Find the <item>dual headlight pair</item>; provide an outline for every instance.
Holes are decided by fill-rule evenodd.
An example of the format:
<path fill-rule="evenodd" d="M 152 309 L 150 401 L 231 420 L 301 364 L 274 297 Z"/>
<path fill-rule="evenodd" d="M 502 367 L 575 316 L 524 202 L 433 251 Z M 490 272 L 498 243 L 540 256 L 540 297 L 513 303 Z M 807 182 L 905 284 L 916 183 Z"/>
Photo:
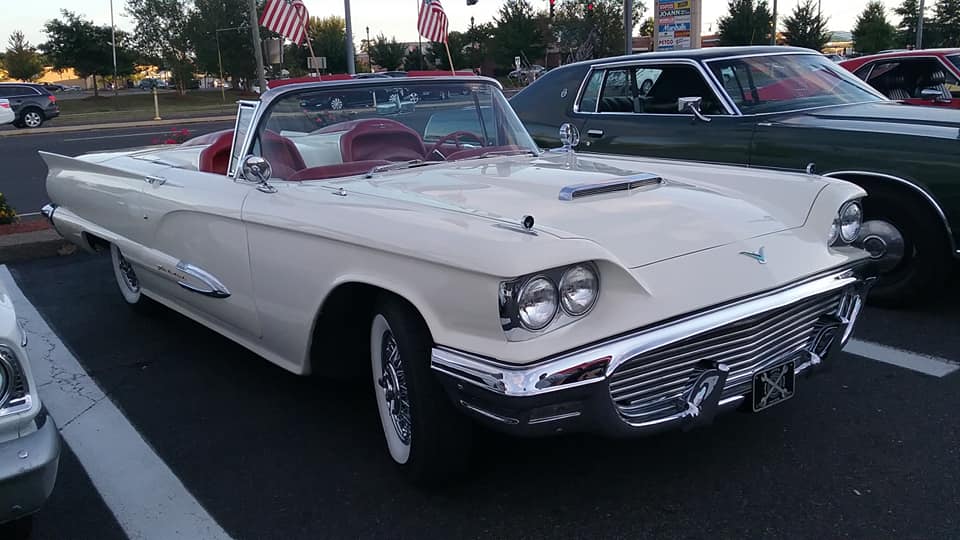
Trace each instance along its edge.
<path fill-rule="evenodd" d="M 505 331 L 517 328 L 533 333 L 545 331 L 550 326 L 560 327 L 588 313 L 594 306 L 599 295 L 600 280 L 596 266 L 592 263 L 581 263 L 566 267 L 556 268 L 507 282 L 501 283 L 501 317 Z"/>
<path fill-rule="evenodd" d="M 828 245 L 833 246 L 839 243 L 850 244 L 857 240 L 863 223 L 863 210 L 861 204 L 857 201 L 851 201 L 844 204 L 832 224 L 829 238 Z"/>

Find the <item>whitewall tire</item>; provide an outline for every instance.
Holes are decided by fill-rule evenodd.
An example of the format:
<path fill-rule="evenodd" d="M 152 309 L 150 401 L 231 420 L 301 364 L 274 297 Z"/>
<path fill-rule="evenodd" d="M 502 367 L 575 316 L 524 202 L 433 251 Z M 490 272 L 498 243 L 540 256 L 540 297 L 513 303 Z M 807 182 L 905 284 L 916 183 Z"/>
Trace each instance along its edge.
<path fill-rule="evenodd" d="M 138 310 L 153 310 L 155 307 L 155 303 L 143 294 L 141 288 L 139 279 L 133 266 L 123 255 L 119 248 L 114 244 L 110 245 L 112 267 L 115 279 L 120 293 L 126 304 Z"/>

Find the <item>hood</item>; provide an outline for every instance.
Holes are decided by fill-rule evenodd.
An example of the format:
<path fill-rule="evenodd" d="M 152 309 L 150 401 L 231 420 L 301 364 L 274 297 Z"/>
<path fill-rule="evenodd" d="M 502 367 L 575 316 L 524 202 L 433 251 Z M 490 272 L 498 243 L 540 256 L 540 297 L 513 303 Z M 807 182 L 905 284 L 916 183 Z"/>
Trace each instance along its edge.
<path fill-rule="evenodd" d="M 809 111 L 783 121 L 787 124 L 797 124 L 821 127 L 909 135 L 928 136 L 955 139 L 960 138 L 960 110 L 946 108 L 909 105 L 891 101 L 878 101 L 869 103 L 839 106 Z"/>
<path fill-rule="evenodd" d="M 803 226 L 814 200 L 829 180 L 812 176 L 711 165 L 611 157 L 587 157 L 570 154 L 545 154 L 542 158 L 518 157 L 489 159 L 390 172 L 367 179 L 352 178 L 334 182 L 304 184 L 309 190 L 309 184 L 342 187 L 349 192 L 370 194 L 519 224 L 523 216 L 534 216 L 536 231 L 562 238 L 588 239 L 602 246 L 629 268 Z M 564 187 L 606 183 L 648 173 L 663 180 L 629 190 L 590 195 L 562 201 L 559 194 Z"/>

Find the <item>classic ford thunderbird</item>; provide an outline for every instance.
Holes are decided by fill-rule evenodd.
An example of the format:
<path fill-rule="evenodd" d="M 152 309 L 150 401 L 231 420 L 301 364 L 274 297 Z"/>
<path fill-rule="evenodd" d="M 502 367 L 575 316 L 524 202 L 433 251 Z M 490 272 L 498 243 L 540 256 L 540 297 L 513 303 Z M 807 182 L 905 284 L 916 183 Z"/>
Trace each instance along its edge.
<path fill-rule="evenodd" d="M 470 77 L 293 84 L 270 90 L 257 102 L 240 102 L 235 129 L 176 145 L 67 157 L 45 153 L 51 204 L 43 210 L 63 236 L 90 251 L 109 253 L 122 300 L 139 311 L 158 303 L 191 317 L 295 374 L 330 374 L 355 365 L 369 371 L 390 457 L 414 480 L 443 479 L 466 463 L 472 419 L 523 436 L 582 430 L 625 436 L 708 422 L 717 412 L 736 407 L 759 411 L 788 399 L 797 391 L 797 376 L 829 361 L 850 336 L 871 280 L 868 254 L 853 245 L 861 227 L 863 190 L 853 184 L 812 175 L 599 155 L 583 157 L 570 150 L 578 134 L 565 125 L 565 148 L 539 151 L 492 80 Z M 313 106 L 343 92 L 369 92 L 372 99 L 335 110 Z M 447 100 L 427 102 L 402 98 L 452 88 Z M 382 85 L 407 87 L 386 101 L 378 99 Z"/>

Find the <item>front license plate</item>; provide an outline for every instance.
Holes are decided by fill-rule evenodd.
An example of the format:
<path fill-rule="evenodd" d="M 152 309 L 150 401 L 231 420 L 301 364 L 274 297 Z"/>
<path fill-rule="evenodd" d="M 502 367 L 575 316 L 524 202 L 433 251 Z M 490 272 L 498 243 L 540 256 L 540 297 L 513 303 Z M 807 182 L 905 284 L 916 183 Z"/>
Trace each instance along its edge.
<path fill-rule="evenodd" d="M 754 411 L 759 411 L 780 403 L 794 396 L 795 390 L 795 363 L 791 361 L 758 373 L 754 375 L 752 398 Z"/>

